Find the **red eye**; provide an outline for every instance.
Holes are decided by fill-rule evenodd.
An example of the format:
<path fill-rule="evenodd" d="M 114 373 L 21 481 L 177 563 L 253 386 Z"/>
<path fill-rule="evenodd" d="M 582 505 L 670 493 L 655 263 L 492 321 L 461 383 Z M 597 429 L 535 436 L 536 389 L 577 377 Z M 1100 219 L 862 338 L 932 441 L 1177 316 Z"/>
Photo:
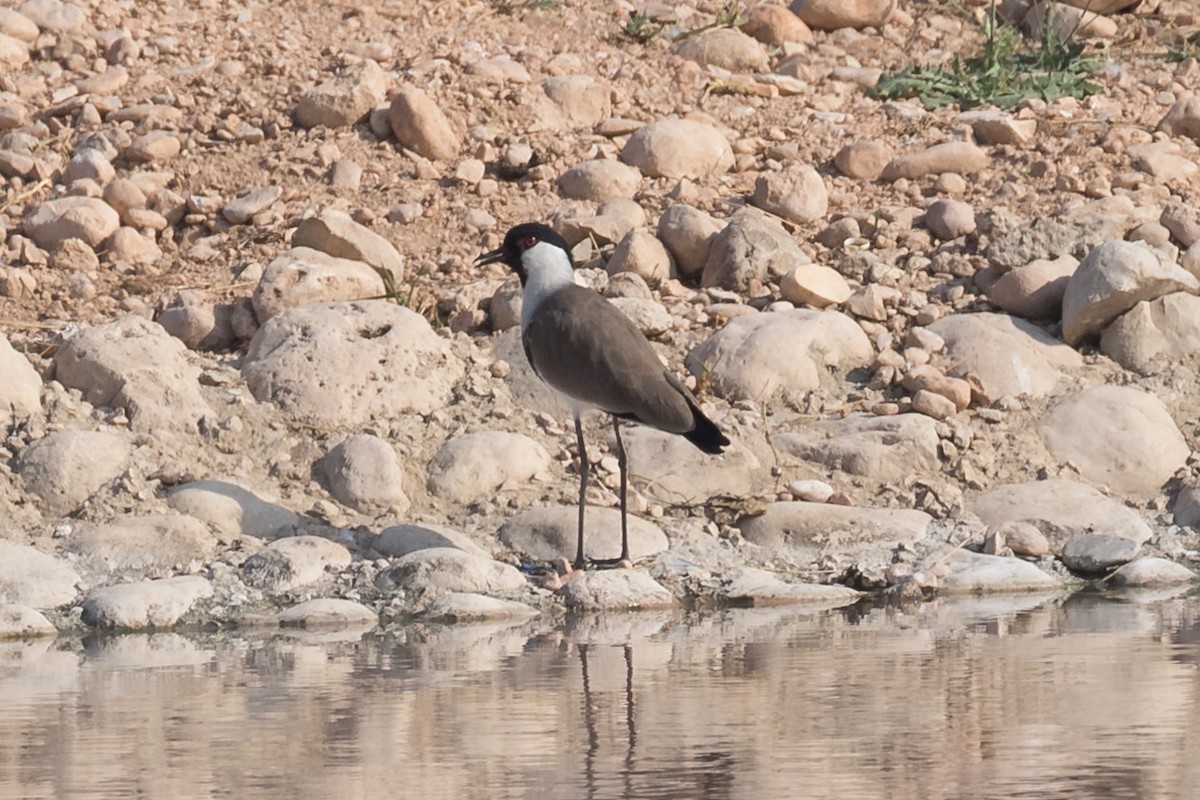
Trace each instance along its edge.
<path fill-rule="evenodd" d="M 521 247 L 526 250 L 533 248 L 539 241 L 536 236 L 531 235 L 523 238 L 520 242 Z"/>

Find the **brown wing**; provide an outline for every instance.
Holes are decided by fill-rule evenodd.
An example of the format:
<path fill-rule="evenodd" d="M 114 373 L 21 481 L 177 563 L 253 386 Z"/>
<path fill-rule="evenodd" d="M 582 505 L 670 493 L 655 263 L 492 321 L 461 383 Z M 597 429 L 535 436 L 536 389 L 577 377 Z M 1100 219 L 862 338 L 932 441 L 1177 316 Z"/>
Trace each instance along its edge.
<path fill-rule="evenodd" d="M 523 343 L 532 367 L 543 380 L 562 393 L 581 402 L 668 432 L 684 434 L 695 426 L 692 406 L 663 367 L 645 337 L 621 311 L 593 291 L 580 286 L 569 286 L 546 298 L 523 332 Z"/>

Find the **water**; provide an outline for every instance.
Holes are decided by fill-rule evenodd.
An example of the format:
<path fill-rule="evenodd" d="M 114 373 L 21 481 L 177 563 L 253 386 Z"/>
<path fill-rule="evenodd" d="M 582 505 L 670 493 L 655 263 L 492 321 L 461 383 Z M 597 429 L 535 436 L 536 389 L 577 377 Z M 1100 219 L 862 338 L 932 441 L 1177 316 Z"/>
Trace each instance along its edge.
<path fill-rule="evenodd" d="M 809 613 L 793 609 L 733 610 L 705 615 L 655 614 L 612 615 L 544 623 L 399 628 L 387 635 L 134 635 L 93 639 L 0 643 L 0 798 L 109 798 L 838 798 L 1191 798 L 1200 796 L 1200 601 L 1194 598 L 1118 600 L 1078 596 L 1067 600 L 1036 598 L 941 601 L 910 609 L 882 608 Z"/>

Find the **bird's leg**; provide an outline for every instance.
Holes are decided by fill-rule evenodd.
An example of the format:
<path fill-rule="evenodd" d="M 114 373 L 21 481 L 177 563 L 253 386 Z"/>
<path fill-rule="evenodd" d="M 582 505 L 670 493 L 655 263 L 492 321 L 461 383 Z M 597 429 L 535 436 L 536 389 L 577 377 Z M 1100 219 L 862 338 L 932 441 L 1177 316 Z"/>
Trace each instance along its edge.
<path fill-rule="evenodd" d="M 621 437 L 619 419 L 613 415 L 613 421 L 619 470 L 619 495 L 621 522 L 621 552 L 618 562 L 631 561 L 628 539 L 627 526 L 627 458 Z"/>
<path fill-rule="evenodd" d="M 580 460 L 580 483 L 578 517 L 578 535 L 576 556 L 573 566 L 577 569 L 584 569 L 586 565 L 584 550 L 584 529 L 586 492 L 588 481 L 589 464 L 585 446 L 579 410 L 574 411 L 574 421 Z"/>

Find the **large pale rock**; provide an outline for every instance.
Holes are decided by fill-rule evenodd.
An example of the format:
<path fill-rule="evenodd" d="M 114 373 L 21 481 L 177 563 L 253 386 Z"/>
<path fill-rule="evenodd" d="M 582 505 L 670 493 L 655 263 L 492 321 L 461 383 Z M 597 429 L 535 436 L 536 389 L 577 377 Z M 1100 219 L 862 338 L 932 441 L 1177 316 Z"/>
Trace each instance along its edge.
<path fill-rule="evenodd" d="M 120 224 L 119 216 L 113 208 L 99 198 L 79 196 L 68 196 L 42 202 L 23 218 L 22 223 L 25 233 L 40 247 L 47 250 L 55 250 L 64 241 L 71 238 L 80 239 L 95 248 L 116 231 Z"/>
<path fill-rule="evenodd" d="M 1158 123 L 1158 129 L 1171 136 L 1188 137 L 1200 142 L 1200 94 L 1190 94 L 1176 102 Z"/>
<path fill-rule="evenodd" d="M 69 430 L 51 433 L 28 447 L 18 457 L 16 466 L 27 490 L 38 498 L 46 512 L 54 516 L 65 516 L 75 511 L 98 490 L 121 474 L 127 465 L 130 453 L 127 437 L 117 433 Z"/>
<path fill-rule="evenodd" d="M 648 280 L 665 280 L 672 275 L 672 262 L 668 250 L 652 233 L 635 230 L 629 233 L 618 243 L 606 265 L 606 269 L 611 275 L 623 272 L 632 272 Z"/>
<path fill-rule="evenodd" d="M 262 548 L 243 563 L 242 570 L 245 582 L 249 585 L 272 592 L 284 592 L 319 581 L 326 577 L 330 570 L 339 570 L 349 565 L 351 560 L 349 551 L 338 543 L 316 536 L 304 535 L 278 539 Z"/>
<path fill-rule="evenodd" d="M 847 177 L 862 180 L 873 180 L 881 175 L 886 166 L 891 162 L 893 155 L 892 149 L 880 141 L 864 140 L 850 143 L 842 147 L 835 156 L 834 162 L 839 171 Z"/>
<path fill-rule="evenodd" d="M 976 230 L 975 212 L 969 204 L 959 200 L 949 199 L 939 199 L 929 205 L 925 214 L 925 225 L 938 240 L 948 241 L 969 235 Z"/>
<path fill-rule="evenodd" d="M 25 639 L 42 636 L 54 636 L 57 632 L 54 626 L 45 616 L 35 609 L 25 605 L 12 603 L 0 603 L 0 642 L 12 638 Z"/>
<path fill-rule="evenodd" d="M 629 478 L 632 486 L 645 495 L 663 503 L 695 505 L 710 497 L 720 495 L 747 496 L 753 493 L 753 474 L 760 464 L 750 451 L 737 447 L 730 448 L 719 459 L 704 453 L 682 437 L 642 426 L 624 426 L 622 436 L 628 459 Z"/>
<path fill-rule="evenodd" d="M 206 522 L 228 539 L 242 536 L 269 539 L 288 533 L 299 521 L 298 514 L 266 499 L 232 482 L 216 480 L 204 480 L 183 484 L 172 490 L 168 496 L 168 503 L 173 509 Z"/>
<path fill-rule="evenodd" d="M 170 578 L 110 586 L 93 590 L 82 603 L 82 621 L 89 626 L 106 630 L 135 630 L 171 628 L 198 602 L 213 595 L 211 584 L 206 579 L 196 576 L 180 576 Z"/>
<path fill-rule="evenodd" d="M 1033 564 L 1016 558 L 1007 558 L 959 550 L 953 552 L 942 562 L 950 573 L 940 578 L 938 584 L 938 593 L 951 594 L 968 594 L 1033 591 L 1051 591 L 1062 588 L 1062 583 Z"/>
<path fill-rule="evenodd" d="M 496 431 L 481 431 L 463 435 L 450 440 L 435 454 L 429 465 L 427 487 L 432 495 L 460 503 L 467 503 L 493 497 L 500 491 L 511 490 L 527 485 L 535 476 L 547 469 L 551 461 L 550 456 L 540 444 L 524 434 Z"/>
<path fill-rule="evenodd" d="M 365 59 L 359 63 L 346 67 L 340 75 L 307 92 L 296 107 L 296 119 L 301 127 L 308 128 L 319 126 L 334 128 L 352 125 L 385 100 L 387 87 L 385 73 L 374 60 Z"/>
<path fill-rule="evenodd" d="M 903 178 L 914 179 L 933 174 L 953 173 L 965 176 L 979 171 L 987 167 L 989 160 L 988 153 L 972 143 L 963 141 L 953 141 L 934 145 L 918 153 L 904 155 L 895 158 L 885 166 L 880 177 L 886 181 L 894 181 Z"/>
<path fill-rule="evenodd" d="M 831 305 L 839 305 L 847 301 L 853 293 L 845 279 L 834 269 L 822 265 L 811 264 L 797 267 L 784 275 L 780 283 L 780 291 L 782 298 L 796 305 L 807 305 L 817 308 L 824 308 Z"/>
<path fill-rule="evenodd" d="M 1004 144 L 1025 147 L 1033 140 L 1037 129 L 1037 120 L 1032 118 L 1028 119 L 1019 119 L 1007 113 L 987 110 L 969 110 L 958 115 L 957 120 L 971 125 L 976 141 L 985 144 Z"/>
<path fill-rule="evenodd" d="M 124 409 L 134 431 L 149 431 L 159 428 L 194 430 L 200 419 L 211 412 L 200 392 L 200 370 L 188 360 L 186 346 L 159 325 L 139 316 L 129 315 L 93 328 L 84 329 L 67 341 L 54 358 L 57 379 L 66 387 L 79 389 L 92 405 Z"/>
<path fill-rule="evenodd" d="M 612 115 L 612 92 L 610 88 L 596 81 L 590 75 L 563 75 L 552 77 L 543 82 L 542 88 L 546 96 L 558 111 L 566 127 L 590 129 Z"/>
<path fill-rule="evenodd" d="M 514 619 L 539 616 L 538 610 L 526 604 L 467 592 L 449 592 L 438 597 L 417 616 L 423 620 L 430 622 L 450 623 Z"/>
<path fill-rule="evenodd" d="M 58 0 L 27 0 L 16 8 L 18 12 L 27 18 L 43 31 L 58 33 L 69 33 L 80 30 L 88 21 L 87 13 L 78 5 Z"/>
<path fill-rule="evenodd" d="M 665 119 L 645 125 L 634 133 L 621 151 L 620 160 L 639 169 L 647 176 L 673 178 L 690 177 L 694 178 L 728 171 L 734 164 L 733 152 L 728 141 L 716 128 L 697 121 L 680 119 Z"/>
<path fill-rule="evenodd" d="M 1129 387 L 1107 385 L 1088 388 L 1069 396 L 1045 414 L 1039 426 L 1043 440 L 1051 454 L 1060 461 L 1072 463 L 1086 479 L 1108 487 L 1113 491 L 1128 494 L 1146 494 L 1156 492 L 1188 458 L 1190 449 L 1165 406 L 1154 395 Z"/>
<path fill-rule="evenodd" d="M 1029 220 L 996 212 L 992 214 L 993 230 L 987 252 L 988 257 L 997 267 L 1011 269 L 1026 265 L 1037 259 L 1054 259 L 1066 254 L 1081 258 L 1095 247 L 1109 241 L 1122 239 L 1139 221 L 1134 203 L 1128 196 L 1118 194 L 1083 203 L 1068 209 L 1056 219 L 1042 216 Z"/>
<path fill-rule="evenodd" d="M 388 112 L 388 122 L 397 140 L 405 147 L 430 160 L 450 160 L 457 156 L 461 145 L 459 136 L 446 116 L 431 97 L 422 90 L 414 87 L 403 87 L 392 96 Z"/>
<path fill-rule="evenodd" d="M 376 416 L 390 417 L 406 413 L 428 413 L 448 402 L 451 388 L 465 368 L 421 315 L 390 302 L 317 303 L 289 310 L 269 320 L 252 339 L 242 370 L 256 399 L 274 402 L 288 419 L 324 426 L 357 426 Z"/>
<path fill-rule="evenodd" d="M 405 590 L 409 592 L 434 596 L 450 592 L 510 595 L 523 591 L 527 586 L 526 578 L 513 566 L 455 548 L 427 548 L 412 552 L 398 559 L 393 566 L 378 574 L 374 585 L 382 591 Z"/>
<path fill-rule="evenodd" d="M 823 30 L 833 30 L 844 28 L 880 27 L 886 23 L 895 9 L 897 0 L 793 0 L 790 6 L 791 10 L 804 22 L 812 28 Z"/>
<path fill-rule="evenodd" d="M 1126 564 L 1116 571 L 1108 582 L 1112 586 L 1128 588 L 1153 588 L 1194 583 L 1200 578 L 1195 572 L 1185 566 L 1166 559 L 1154 557 L 1142 557 Z"/>
<path fill-rule="evenodd" d="M 578 509 L 575 505 L 528 509 L 511 517 L 499 529 L 498 538 L 505 546 L 532 559 L 548 561 L 559 558 L 574 559 L 576 554 Z M 588 507 L 585 519 L 585 557 L 592 559 L 616 558 L 620 553 L 620 515 L 618 509 Z M 669 544 L 666 536 L 657 526 L 630 513 L 628 517 L 628 536 L 631 558 L 636 561 L 666 550 Z"/>
<path fill-rule="evenodd" d="M 674 204 L 661 215 L 657 229 L 657 236 L 674 258 L 679 274 L 693 278 L 702 272 L 717 234 L 722 230 L 723 224 L 701 210 L 685 204 Z"/>
<path fill-rule="evenodd" d="M 360 542 L 360 548 L 364 545 L 384 557 L 390 558 L 401 557 L 417 550 L 432 548 L 456 548 L 475 555 L 490 558 L 490 554 L 477 544 L 467 535 L 451 528 L 433 524 L 403 524 L 386 528 L 377 535 Z"/>
<path fill-rule="evenodd" d="M 828 196 L 825 184 L 820 174 L 809 164 L 790 166 L 783 171 L 765 173 L 756 180 L 754 193 L 751 200 L 754 205 L 790 222 L 801 224 L 812 223 L 824 217 L 828 209 Z"/>
<path fill-rule="evenodd" d="M 833 369 L 844 371 L 869 364 L 875 354 L 866 335 L 854 321 L 838 311 L 798 310 L 737 316 L 688 354 L 685 363 L 694 376 L 706 375 L 713 392 L 732 400 L 767 401 L 778 391 L 803 392 L 817 388 Z"/>
<path fill-rule="evenodd" d="M 804 426 L 799 431 L 775 433 L 772 437 L 775 446 L 783 453 L 834 469 L 886 483 L 897 483 L 914 475 L 936 473 L 940 466 L 937 421 L 921 414 L 885 416 L 853 414 L 841 419 L 820 420 Z"/>
<path fill-rule="evenodd" d="M 726 227 L 713 237 L 703 269 L 700 285 L 746 292 L 754 282 L 763 283 L 771 279 L 779 279 L 800 266 L 808 264 L 811 260 L 779 222 L 753 210 L 743 208 L 733 216 Z"/>
<path fill-rule="evenodd" d="M 37 24 L 27 16 L 14 9 L 8 8 L 0 8 L 0 32 L 26 43 L 32 43 L 37 38 L 39 31 Z"/>
<path fill-rule="evenodd" d="M 703 66 L 713 66 L 733 72 L 765 72 L 769 70 L 769 59 L 762 47 L 753 37 L 732 28 L 715 28 L 683 39 L 672 46 L 672 51 L 681 58 L 693 61 Z"/>
<path fill-rule="evenodd" d="M 851 554 L 881 547 L 892 548 L 901 544 L 911 544 L 923 539 L 932 520 L 928 514 L 917 510 L 862 508 L 794 501 L 770 503 L 763 514 L 740 520 L 738 526 L 747 541 L 772 550 L 787 554 L 802 562 L 812 562 L 828 551 Z"/>
<path fill-rule="evenodd" d="M 305 219 L 297 227 L 292 239 L 292 247 L 302 247 L 314 249 L 335 257 L 362 262 L 374 268 L 388 272 L 398 282 L 404 278 L 405 268 L 404 258 L 388 240 L 355 221 L 347 213 L 329 208 L 318 216 Z"/>
<path fill-rule="evenodd" d="M 323 459 L 322 466 L 332 495 L 338 502 L 365 513 L 393 510 L 401 513 L 409 507 L 409 499 L 403 490 L 403 471 L 394 448 L 385 440 L 369 434 L 358 434 L 348 438 L 334 447 Z"/>
<path fill-rule="evenodd" d="M 991 529 L 1008 523 L 1029 522 L 1046 536 L 1053 552 L 1059 552 L 1068 539 L 1077 534 L 1093 532 L 1124 536 L 1141 544 L 1150 538 L 1151 530 L 1136 511 L 1084 484 L 1065 480 L 1048 480 L 1000 486 L 969 501 L 969 510 L 976 514 Z"/>
<path fill-rule="evenodd" d="M 1101 337 L 1101 351 L 1125 367 L 1145 375 L 1153 374 L 1200 353 L 1200 296 L 1177 292 L 1146 302 L 1139 303 L 1107 327 Z"/>
<path fill-rule="evenodd" d="M 630 569 L 576 572 L 557 592 L 569 608 L 585 610 L 625 610 L 640 609 L 644 610 L 672 608 L 676 603 L 672 594 L 645 573 Z"/>
<path fill-rule="evenodd" d="M 0 375 L 4 376 L 0 384 L 0 430 L 7 430 L 13 421 L 26 418 L 41 412 L 41 378 L 28 360 L 13 348 L 5 336 L 0 333 Z"/>
<path fill-rule="evenodd" d="M 1083 260 L 1067 285 L 1063 301 L 1063 336 L 1068 344 L 1075 345 L 1102 332 L 1107 325 L 1142 301 L 1147 301 L 1178 291 L 1200 292 L 1200 280 L 1180 267 L 1164 263 L 1144 243 L 1113 240 L 1093 249 Z"/>
<path fill-rule="evenodd" d="M 723 577 L 719 594 L 726 603 L 736 606 L 764 607 L 775 606 L 802 606 L 814 609 L 832 609 L 852 604 L 862 597 L 861 593 L 844 586 L 785 582 L 769 572 L 747 567 L 742 567 Z"/>
<path fill-rule="evenodd" d="M 385 287 L 382 279 L 376 271 L 363 262 L 336 257 L 307 247 L 294 247 L 277 256 L 266 268 L 253 296 L 253 304 L 258 322 L 264 323 L 285 310 L 323 301 L 362 300 L 381 295 Z"/>
<path fill-rule="evenodd" d="M 958 376 L 975 375 L 985 394 L 993 398 L 1008 396 L 1038 396 L 1051 393 L 1063 378 L 1064 371 L 1082 368 L 1083 360 L 1076 351 L 1027 322 L 1003 314 L 981 313 L 951 315 L 930 325 L 929 329 L 945 338 L 948 361 L 947 373 Z"/>
<path fill-rule="evenodd" d="M 95 567 L 109 573 L 147 572 L 159 575 L 193 562 L 204 563 L 217 551 L 218 541 L 204 523 L 190 516 L 163 514 L 154 514 L 143 516 L 127 516 L 106 524 L 82 523 L 67 541 L 68 550 Z"/>
<path fill-rule="evenodd" d="M 795 14 L 785 7 L 765 2 L 753 6 L 749 9 L 747 22 L 741 27 L 742 31 L 768 46 L 781 47 L 788 43 L 809 43 L 814 38 L 811 29 Z"/>
<path fill-rule="evenodd" d="M 283 627 L 292 627 L 324 631 L 370 629 L 378 623 L 378 616 L 373 610 L 356 601 L 340 598 L 316 598 L 295 605 L 281 612 L 277 618 Z"/>
<path fill-rule="evenodd" d="M 675 327 L 675 320 L 670 313 L 657 301 L 649 298 L 635 297 L 614 297 L 610 302 L 625 314 L 644 335 L 650 338 L 660 337 Z"/>
<path fill-rule="evenodd" d="M 250 189 L 224 205 L 221 210 L 222 216 L 229 222 L 235 224 L 245 224 L 252 221 L 257 215 L 264 212 L 272 206 L 283 194 L 282 186 L 274 185 Z"/>
<path fill-rule="evenodd" d="M 1062 314 L 1062 301 L 1069 280 L 1078 267 L 1078 261 L 1070 255 L 1064 255 L 1054 260 L 1038 259 L 1004 274 L 986 290 L 990 301 L 1006 311 L 1027 318 L 1043 320 L 1057 320 Z"/>
<path fill-rule="evenodd" d="M 558 183 L 560 193 L 567 198 L 597 202 L 601 202 L 616 198 L 632 199 L 639 189 L 642 175 L 636 168 L 611 159 L 597 159 L 583 162 L 572 167 L 560 176 Z"/>
<path fill-rule="evenodd" d="M 66 561 L 41 552 L 32 547 L 16 544 L 0 538 L 0 602 L 13 603 L 37 609 L 48 609 L 71 603 L 77 595 L 80 577 Z"/>

